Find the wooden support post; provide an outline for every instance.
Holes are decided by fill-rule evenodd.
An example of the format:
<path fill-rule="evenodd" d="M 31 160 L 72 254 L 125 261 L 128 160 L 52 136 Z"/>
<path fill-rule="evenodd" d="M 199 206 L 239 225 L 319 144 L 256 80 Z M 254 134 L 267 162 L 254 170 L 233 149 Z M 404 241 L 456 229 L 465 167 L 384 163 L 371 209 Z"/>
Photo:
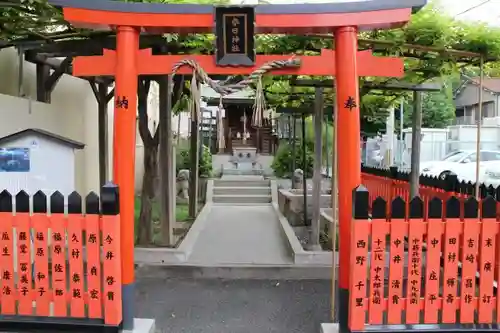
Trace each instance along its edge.
<path fill-rule="evenodd" d="M 107 183 L 108 179 L 108 168 L 109 164 L 108 157 L 108 110 L 107 106 L 109 101 L 107 94 L 108 94 L 108 85 L 101 83 L 98 86 L 98 96 L 99 96 L 97 100 L 98 104 L 98 130 L 99 162 L 99 179 L 100 187 L 102 187 Z"/>
<path fill-rule="evenodd" d="M 172 126 L 172 116 L 170 87 L 171 83 L 170 76 L 161 76 L 158 81 L 159 85 L 159 147 L 160 193 L 161 219 L 161 224 L 162 244 L 168 246 L 174 244 L 173 233 L 173 226 L 175 222 L 175 217 L 174 204 L 175 198 L 171 194 L 171 188 L 177 186 L 174 182 L 172 169 L 173 167 L 172 160 L 173 149 Z"/>
<path fill-rule="evenodd" d="M 41 102 L 50 103 L 51 99 L 51 95 L 56 85 L 64 73 L 66 73 L 71 65 L 72 61 L 72 57 L 68 57 L 63 60 L 55 70 L 50 74 L 50 66 L 47 64 L 36 64 L 37 90 L 37 101 Z"/>
<path fill-rule="evenodd" d="M 411 161 L 410 184 L 410 199 L 415 197 L 419 195 L 419 188 L 420 166 L 421 137 L 422 115 L 422 91 L 414 91 L 413 110 L 412 138 L 411 155 Z"/>
<path fill-rule="evenodd" d="M 45 88 L 45 83 L 48 77 L 50 77 L 50 68 L 48 65 L 42 64 L 36 64 L 36 79 L 37 97 L 37 101 L 42 102 L 49 103 L 50 101 L 50 93 L 49 95 Z"/>
<path fill-rule="evenodd" d="M 312 203 L 312 219 L 310 237 L 310 246 L 312 250 L 321 250 L 319 241 L 320 239 L 320 217 L 321 195 L 322 165 L 322 155 L 323 157 L 322 140 L 323 114 L 323 89 L 319 87 L 315 87 L 315 99 L 314 130 L 314 150 L 315 154 L 314 161 L 313 186 Z"/>
<path fill-rule="evenodd" d="M 329 130 L 328 118 L 327 116 L 323 119 L 325 123 L 325 152 L 326 160 L 325 158 L 326 166 L 326 175 L 327 177 L 331 177 L 330 168 L 329 145 L 328 146 Z"/>
<path fill-rule="evenodd" d="M 301 114 L 301 142 L 303 173 L 302 172 L 303 194 L 303 217 L 305 225 L 309 225 L 308 221 L 307 196 L 308 195 L 307 190 L 307 179 L 306 174 L 307 170 L 306 145 L 306 128 L 305 124 L 306 116 L 305 118 L 305 112 Z"/>
<path fill-rule="evenodd" d="M 338 239 L 337 231 L 339 223 L 338 202 L 339 201 L 338 194 L 338 147 L 337 143 L 338 139 L 337 135 L 338 131 L 337 121 L 338 117 L 338 108 L 334 100 L 333 106 L 334 105 L 332 121 L 333 128 L 332 129 L 333 134 L 332 139 L 332 162 L 331 183 L 332 215 L 332 224 L 330 228 L 330 233 L 332 245 L 332 278 L 331 301 L 331 316 L 333 323 L 337 318 L 336 314 L 338 311 L 337 302 L 337 298 L 336 298 L 338 286 L 337 281 L 337 263 L 339 262 L 338 251 L 336 251 L 337 245 L 337 237 Z M 330 157 L 328 154 L 327 161 Z"/>
<path fill-rule="evenodd" d="M 108 104 L 114 94 L 114 90 L 108 93 L 109 88 L 108 84 L 102 82 L 97 84 L 92 80 L 88 80 L 98 104 L 98 125 L 99 167 L 99 183 L 101 188 L 111 179 L 108 175 L 109 162 L 108 151 L 108 144 L 109 140 L 108 135 Z"/>
<path fill-rule="evenodd" d="M 197 111 L 200 101 L 191 101 L 193 104 L 191 108 L 192 112 L 191 119 L 191 127 L 190 150 L 190 171 L 189 194 L 189 217 L 195 218 L 197 214 L 198 200 L 198 193 L 199 171 L 199 153 L 200 155 L 199 146 L 199 115 Z"/>
<path fill-rule="evenodd" d="M 291 169 L 292 178 L 291 176 L 292 184 L 292 189 L 295 189 L 295 175 L 294 175 L 296 167 L 296 116 L 292 115 L 293 118 L 292 123 L 292 135 L 291 139 L 292 147 L 291 152 L 292 158 L 291 165 Z"/>
<path fill-rule="evenodd" d="M 481 153 L 480 155 L 481 147 L 481 133 L 483 113 L 482 114 L 483 106 L 483 100 L 484 78 L 484 60 L 481 55 L 480 62 L 480 80 L 478 90 L 479 88 L 478 95 L 479 93 L 478 100 L 478 116 L 476 136 L 476 162 L 475 185 L 475 195 L 478 200 L 482 199 L 481 198 L 481 194 L 479 189 L 480 187 L 480 175 Z"/>
<path fill-rule="evenodd" d="M 23 97 L 24 95 L 24 63 L 25 59 L 24 57 L 23 46 L 19 46 L 18 49 L 18 97 Z M 37 89 L 38 87 L 38 72 L 37 73 Z M 38 66 L 37 69 L 38 70 Z"/>

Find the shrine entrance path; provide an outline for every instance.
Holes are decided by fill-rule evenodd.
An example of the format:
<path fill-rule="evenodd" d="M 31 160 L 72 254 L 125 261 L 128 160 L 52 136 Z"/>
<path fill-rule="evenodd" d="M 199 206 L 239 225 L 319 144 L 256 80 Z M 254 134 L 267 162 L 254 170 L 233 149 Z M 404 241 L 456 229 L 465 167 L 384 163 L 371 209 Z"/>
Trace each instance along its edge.
<path fill-rule="evenodd" d="M 290 251 L 286 245 L 286 240 L 280 229 L 278 218 L 271 204 L 249 205 L 214 204 L 207 218 L 206 226 L 198 238 L 189 257 L 186 264 L 200 266 L 229 266 L 252 265 L 283 265 L 294 264 Z"/>
<path fill-rule="evenodd" d="M 214 180 L 212 190 L 209 211 L 203 222 L 204 226 L 196 240 L 185 264 L 192 266 L 230 267 L 253 266 L 284 266 L 293 264 L 292 254 L 285 235 L 282 231 L 278 216 L 272 204 L 271 183 L 262 176 L 248 175 L 225 175 L 220 179 Z"/>

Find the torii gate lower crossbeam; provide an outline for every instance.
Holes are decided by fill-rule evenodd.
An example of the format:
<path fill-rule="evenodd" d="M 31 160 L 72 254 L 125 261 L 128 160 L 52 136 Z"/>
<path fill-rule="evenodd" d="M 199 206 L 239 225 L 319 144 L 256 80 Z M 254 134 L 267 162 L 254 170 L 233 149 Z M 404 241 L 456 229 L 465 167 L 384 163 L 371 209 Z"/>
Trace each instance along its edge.
<path fill-rule="evenodd" d="M 134 237 L 134 179 L 137 90 L 137 76 L 143 74 L 170 74 L 173 63 L 186 58 L 194 58 L 208 74 L 247 74 L 256 68 L 248 67 L 216 67 L 213 60 L 206 56 L 153 56 L 149 50 L 139 50 L 139 31 L 147 31 L 157 33 L 205 33 L 213 30 L 213 7 L 204 5 L 131 3 L 105 0 L 96 1 L 84 0 L 49 0 L 50 3 L 64 7 L 65 19 L 78 26 L 117 30 L 117 52 L 105 51 L 102 56 L 90 57 L 77 57 L 74 61 L 73 74 L 79 76 L 115 75 L 115 93 L 114 172 L 114 178 L 120 189 L 123 304 L 123 328 L 133 329 Z M 255 6 L 255 28 L 258 33 L 274 33 L 307 34 L 313 32 L 335 32 L 335 52 L 324 50 L 320 56 L 301 56 L 302 64 L 300 68 L 276 70 L 273 74 L 336 75 L 337 100 L 339 128 L 339 193 L 340 257 L 339 300 L 341 313 L 339 318 L 341 329 L 347 329 L 349 286 L 350 229 L 352 218 L 352 190 L 361 183 L 360 156 L 360 129 L 358 76 L 401 76 L 403 72 L 403 60 L 373 57 L 369 52 L 357 52 L 357 29 L 383 29 L 400 26 L 409 20 L 412 10 L 426 5 L 426 0 L 373 0 L 363 2 L 317 3 Z M 257 66 L 271 60 L 282 60 L 290 57 L 284 56 L 257 56 Z"/>

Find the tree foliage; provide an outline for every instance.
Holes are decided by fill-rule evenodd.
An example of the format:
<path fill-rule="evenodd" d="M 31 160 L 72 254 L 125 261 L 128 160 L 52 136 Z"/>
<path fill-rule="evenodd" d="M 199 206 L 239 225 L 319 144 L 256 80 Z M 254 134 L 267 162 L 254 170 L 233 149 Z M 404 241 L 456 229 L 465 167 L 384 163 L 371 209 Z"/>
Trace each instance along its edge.
<path fill-rule="evenodd" d="M 295 144 L 295 151 L 293 154 L 293 143 L 284 142 L 280 143 L 279 147 L 274 157 L 271 167 L 273 169 L 275 177 L 284 178 L 288 178 L 292 177 L 294 170 L 292 170 L 292 162 L 295 158 L 295 169 L 300 169 L 304 171 L 307 178 L 311 178 L 313 173 L 314 155 L 312 148 L 311 150 L 311 145 L 306 143 L 306 155 L 305 164 L 302 155 L 302 141 L 297 140 Z"/>

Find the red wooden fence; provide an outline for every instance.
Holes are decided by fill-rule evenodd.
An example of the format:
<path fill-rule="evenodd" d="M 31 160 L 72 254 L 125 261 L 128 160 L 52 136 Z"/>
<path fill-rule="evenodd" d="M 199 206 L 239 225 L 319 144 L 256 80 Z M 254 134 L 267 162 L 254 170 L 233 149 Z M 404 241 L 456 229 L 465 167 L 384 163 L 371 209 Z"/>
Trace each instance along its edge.
<path fill-rule="evenodd" d="M 387 200 L 391 200 L 399 196 L 408 202 L 410 193 L 410 187 L 409 182 L 405 181 L 391 179 L 391 178 L 374 175 L 367 173 L 362 173 L 361 178 L 361 182 L 370 192 L 370 197 L 373 202 L 377 197 L 381 197 Z M 457 193 L 450 193 L 438 188 L 420 185 L 419 190 L 419 196 L 426 202 L 436 197 L 445 200 L 452 195 L 459 197 L 467 197 L 469 196 Z"/>
<path fill-rule="evenodd" d="M 1 288 L 0 299 L 0 314 L 7 317 L 0 318 L 0 327 L 5 328 L 16 321 L 23 323 L 29 317 L 31 323 L 42 317 L 52 317 L 51 323 L 71 325 L 71 319 L 77 319 L 81 325 L 82 319 L 93 325 L 101 323 L 105 326 L 120 326 L 122 319 L 120 245 L 120 227 L 118 211 L 118 194 L 116 186 L 110 186 L 106 197 L 102 203 L 103 210 L 101 216 L 99 196 L 91 192 L 85 199 L 85 214 L 82 213 L 82 198 L 76 191 L 67 197 L 67 205 L 63 195 L 56 191 L 48 200 L 46 195 L 40 191 L 33 196 L 31 206 L 29 194 L 21 190 L 14 198 L 7 190 L 0 193 L 0 226 L 2 255 L 0 257 Z M 105 207 L 115 207 L 106 212 Z M 107 189 L 103 188 L 103 198 Z M 41 320 L 40 324 L 48 322 Z"/>
<path fill-rule="evenodd" d="M 472 197 L 465 200 L 452 197 L 443 202 L 439 197 L 424 201 L 417 197 L 408 204 L 399 198 L 390 203 L 379 198 L 372 202 L 372 218 L 367 220 L 370 195 L 362 185 L 354 193 L 355 213 L 352 228 L 349 316 L 348 325 L 351 330 L 363 330 L 368 325 L 435 324 L 491 324 L 500 322 L 500 298 L 496 297 L 495 278 L 500 273 L 498 245 L 500 224 L 496 217 L 496 201 L 490 196 L 479 203 Z M 392 206 L 391 215 L 387 214 L 388 203 Z"/>

